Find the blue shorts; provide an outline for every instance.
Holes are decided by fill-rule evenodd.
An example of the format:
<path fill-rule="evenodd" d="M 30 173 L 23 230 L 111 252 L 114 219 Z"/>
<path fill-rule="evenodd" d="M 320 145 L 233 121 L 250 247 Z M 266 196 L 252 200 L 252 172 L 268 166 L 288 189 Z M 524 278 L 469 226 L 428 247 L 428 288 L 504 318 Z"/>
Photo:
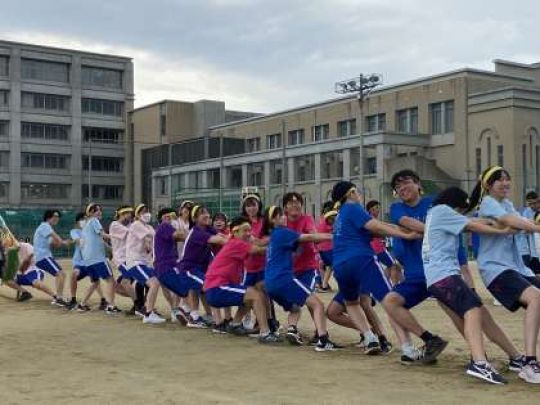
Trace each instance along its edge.
<path fill-rule="evenodd" d="M 189 281 L 185 272 L 180 272 L 174 269 L 170 269 L 158 275 L 158 279 L 163 286 L 171 291 L 177 295 L 181 297 L 187 297 L 189 290 Z"/>
<path fill-rule="evenodd" d="M 209 305 L 216 308 L 223 308 L 237 306 L 242 306 L 244 302 L 244 298 L 246 291 L 246 287 L 242 285 L 238 284 L 228 284 L 230 285 L 221 286 L 209 289 L 205 291 L 206 298 Z"/>
<path fill-rule="evenodd" d="M 324 266 L 330 267 L 332 266 L 333 258 L 333 250 L 330 250 L 326 251 L 320 251 L 319 253 L 320 257 L 323 262 Z"/>
<path fill-rule="evenodd" d="M 386 267 L 390 267 L 396 264 L 395 260 L 387 250 L 385 249 L 384 251 L 378 254 L 377 253 L 377 258 L 378 262 L 382 264 Z"/>
<path fill-rule="evenodd" d="M 422 302 L 431 296 L 430 292 L 428 291 L 426 281 L 422 279 L 406 279 L 393 287 L 392 291 L 402 296 L 405 301 L 404 308 L 410 309 L 414 307 Z"/>
<path fill-rule="evenodd" d="M 525 277 L 526 280 L 532 285 L 539 289 L 540 289 L 540 278 L 535 276 L 533 277 Z"/>
<path fill-rule="evenodd" d="M 126 265 L 124 264 L 122 264 L 118 266 L 118 270 L 120 274 L 120 275 L 115 282 L 120 283 L 125 279 L 129 280 L 130 282 L 134 281 L 128 276 L 128 269 Z"/>
<path fill-rule="evenodd" d="M 520 300 L 523 291 L 532 285 L 526 278 L 516 271 L 512 270 L 505 270 L 495 278 L 487 288 L 494 297 L 507 309 L 512 312 L 516 312 L 519 308 L 524 307 Z"/>
<path fill-rule="evenodd" d="M 16 278 L 16 283 L 22 286 L 33 286 L 33 283 L 37 281 L 41 281 L 43 280 L 45 276 L 43 271 L 39 269 L 34 269 L 22 274 L 18 274 Z"/>
<path fill-rule="evenodd" d="M 457 275 L 452 275 L 441 280 L 431 285 L 428 289 L 432 296 L 442 303 L 463 319 L 466 312 L 474 308 L 478 308 L 482 306 L 482 302 L 479 296 L 466 284 L 461 276 Z"/>
<path fill-rule="evenodd" d="M 61 267 L 60 266 L 55 260 L 53 257 L 48 257 L 41 260 L 36 263 L 36 267 L 50 274 L 55 277 L 58 273 L 62 271 Z"/>
<path fill-rule="evenodd" d="M 142 285 L 145 286 L 148 280 L 155 276 L 153 269 L 143 264 L 139 264 L 132 267 L 128 270 L 127 275 L 130 278 L 136 281 Z"/>
<path fill-rule="evenodd" d="M 74 265 L 73 270 L 73 271 L 77 270 L 78 272 L 77 281 L 79 281 L 87 277 L 91 277 L 92 281 L 96 281 L 92 274 L 87 266 L 79 265 Z"/>
<path fill-rule="evenodd" d="M 294 273 L 294 277 L 302 283 L 310 292 L 314 292 L 315 291 L 315 287 L 317 283 L 317 277 L 319 276 L 319 272 L 315 269 L 312 269 L 298 273 Z"/>
<path fill-rule="evenodd" d="M 378 302 L 382 301 L 388 292 L 390 292 L 392 287 L 383 270 L 376 260 L 375 256 L 359 256 L 334 266 L 334 276 L 338 284 L 340 293 L 341 292 L 345 301 L 356 301 L 362 293 L 371 294 Z"/>
<path fill-rule="evenodd" d="M 307 299 L 312 293 L 303 283 L 293 276 L 290 280 L 286 280 L 275 285 L 266 285 L 266 290 L 269 297 L 278 304 L 286 311 L 289 311 L 303 307 Z"/>
<path fill-rule="evenodd" d="M 261 271 L 248 273 L 250 272 L 244 272 L 244 277 L 241 285 L 253 287 L 258 283 L 262 281 L 264 281 L 264 270 Z"/>
<path fill-rule="evenodd" d="M 101 279 L 107 279 L 113 277 L 113 272 L 108 262 L 104 261 L 105 262 L 101 262 L 95 263 L 86 267 L 90 277 L 94 281 Z"/>

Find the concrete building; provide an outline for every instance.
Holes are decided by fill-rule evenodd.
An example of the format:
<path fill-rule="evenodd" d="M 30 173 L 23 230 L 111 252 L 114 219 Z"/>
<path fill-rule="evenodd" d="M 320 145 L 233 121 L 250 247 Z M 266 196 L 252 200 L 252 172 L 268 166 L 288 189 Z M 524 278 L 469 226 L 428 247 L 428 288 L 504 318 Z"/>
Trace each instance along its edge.
<path fill-rule="evenodd" d="M 108 206 L 115 206 L 124 201 L 131 192 L 127 179 L 129 162 L 126 152 L 127 130 L 127 112 L 133 109 L 133 66 L 131 58 L 4 41 L 0 41 L 0 202 L 3 208 L 26 208 L 52 206 L 62 208 L 79 208 L 90 200 L 97 200 Z"/>
<path fill-rule="evenodd" d="M 386 206 L 393 199 L 388 183 L 393 173 L 402 168 L 411 168 L 420 173 L 429 192 L 456 184 L 471 191 L 481 170 L 492 164 L 503 164 L 513 175 L 513 199 L 520 205 L 527 190 L 538 189 L 540 181 L 540 64 L 525 65 L 496 59 L 494 72 L 466 68 L 380 88 L 374 92 L 360 105 L 355 97 L 340 98 L 253 118 L 213 126 L 209 130 L 210 139 L 244 139 L 244 149 L 241 153 L 176 164 L 171 161 L 156 162 L 151 169 L 153 184 L 153 205 L 158 206 L 170 204 L 172 200 L 204 197 L 218 199 L 221 206 L 229 189 L 238 189 L 243 186 L 258 186 L 268 204 L 279 203 L 284 191 L 294 189 L 304 194 L 308 211 L 316 213 L 337 179 L 350 179 L 360 184 L 360 167 L 362 163 L 366 198 L 377 198 Z M 360 146 L 363 142 L 364 147 L 361 161 Z M 160 186 L 171 183 L 172 189 Z"/>

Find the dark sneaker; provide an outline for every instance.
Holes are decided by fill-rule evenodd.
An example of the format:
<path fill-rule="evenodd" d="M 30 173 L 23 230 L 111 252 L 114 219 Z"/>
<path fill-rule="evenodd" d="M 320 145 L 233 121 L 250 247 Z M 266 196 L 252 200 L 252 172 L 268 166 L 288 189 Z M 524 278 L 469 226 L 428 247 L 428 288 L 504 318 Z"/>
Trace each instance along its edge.
<path fill-rule="evenodd" d="M 280 324 L 278 320 L 271 318 L 269 319 L 268 320 L 268 325 L 271 332 L 277 335 L 279 335 L 279 332 Z"/>
<path fill-rule="evenodd" d="M 189 320 L 189 314 L 185 312 L 182 308 L 177 308 L 176 313 L 176 319 L 182 326 L 186 326 L 188 324 Z"/>
<path fill-rule="evenodd" d="M 78 304 L 78 302 L 74 300 L 73 300 L 68 303 L 67 309 L 71 311 L 71 310 L 75 310 L 77 308 Z"/>
<path fill-rule="evenodd" d="M 250 331 L 245 328 L 242 324 L 237 324 L 237 325 L 230 323 L 229 323 L 226 328 L 227 333 L 229 333 L 238 336 L 248 336 L 250 332 Z"/>
<path fill-rule="evenodd" d="M 277 335 L 271 332 L 265 335 L 259 335 L 258 339 L 259 343 L 264 344 L 270 344 L 281 343 L 282 339 Z"/>
<path fill-rule="evenodd" d="M 393 345 L 388 341 L 381 341 L 380 344 L 380 346 L 382 354 L 386 355 L 390 354 L 393 350 Z"/>
<path fill-rule="evenodd" d="M 433 362 L 437 357 L 447 346 L 449 343 L 438 336 L 435 336 L 426 343 L 424 349 L 423 362 L 428 364 Z"/>
<path fill-rule="evenodd" d="M 87 305 L 78 304 L 76 308 L 77 312 L 87 312 L 91 311 L 91 308 Z"/>
<path fill-rule="evenodd" d="M 53 305 L 61 307 L 67 307 L 68 305 L 68 303 L 62 298 L 61 298 L 56 297 L 52 300 L 51 305 Z"/>
<path fill-rule="evenodd" d="M 28 301 L 29 300 L 33 298 L 32 294 L 26 291 L 24 291 L 17 297 L 17 301 L 20 302 Z"/>
<path fill-rule="evenodd" d="M 107 306 L 104 311 L 106 314 L 111 315 L 117 315 L 122 312 L 118 307 L 114 306 Z"/>
<path fill-rule="evenodd" d="M 508 370 L 516 372 L 520 372 L 522 368 L 526 365 L 526 359 L 524 355 L 520 355 L 519 357 L 513 359 L 509 359 L 508 366 Z"/>
<path fill-rule="evenodd" d="M 380 354 L 382 350 L 381 349 L 380 343 L 377 341 L 373 341 L 366 344 L 365 343 L 364 350 L 364 354 L 369 355 L 376 355 Z"/>
<path fill-rule="evenodd" d="M 187 327 L 197 329 L 207 329 L 208 327 L 202 318 L 197 318 L 199 319 L 195 320 L 191 317 L 190 316 L 188 323 L 187 322 Z"/>
<path fill-rule="evenodd" d="M 101 299 L 100 304 L 98 308 L 101 311 L 103 311 L 107 309 L 108 305 L 107 301 L 105 299 Z"/>
<path fill-rule="evenodd" d="M 485 381 L 494 384 L 506 384 L 507 380 L 498 373 L 490 364 L 486 362 L 482 363 L 475 362 L 471 362 L 466 372 L 466 374 Z"/>
<path fill-rule="evenodd" d="M 317 345 L 319 342 L 319 337 L 317 333 L 316 332 L 310 340 L 309 343 L 310 346 L 317 346 Z"/>
<path fill-rule="evenodd" d="M 297 346 L 300 346 L 304 344 L 304 342 L 296 327 L 292 326 L 290 327 L 289 327 L 286 334 L 286 338 L 290 344 Z"/>
<path fill-rule="evenodd" d="M 326 336 L 325 338 L 320 338 L 314 350 L 318 352 L 333 351 L 338 350 L 343 348 L 343 346 L 341 346 L 333 342 Z"/>
<path fill-rule="evenodd" d="M 226 326 L 224 322 L 220 323 L 221 324 L 216 325 L 212 328 L 212 332 L 218 334 L 226 334 L 227 332 Z"/>
<path fill-rule="evenodd" d="M 142 307 L 135 307 L 135 314 L 137 317 L 144 318 L 146 315 L 146 309 L 143 305 Z"/>

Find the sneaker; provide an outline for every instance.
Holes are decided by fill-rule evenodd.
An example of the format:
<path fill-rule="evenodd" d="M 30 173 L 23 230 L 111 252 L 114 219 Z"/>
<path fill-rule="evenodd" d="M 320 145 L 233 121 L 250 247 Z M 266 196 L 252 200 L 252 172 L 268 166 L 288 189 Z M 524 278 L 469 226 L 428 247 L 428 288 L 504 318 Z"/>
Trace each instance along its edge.
<path fill-rule="evenodd" d="M 127 311 L 125 311 L 125 315 L 128 316 L 135 316 L 136 311 L 135 306 L 133 306 Z"/>
<path fill-rule="evenodd" d="M 235 325 L 236 324 L 229 323 L 226 328 L 227 333 L 229 333 L 238 336 L 245 336 L 249 335 L 249 330 L 244 327 L 243 324 L 239 324 Z"/>
<path fill-rule="evenodd" d="M 26 291 L 23 291 L 17 298 L 17 302 L 22 302 L 30 300 L 33 297 L 32 294 Z"/>
<path fill-rule="evenodd" d="M 482 363 L 471 361 L 467 369 L 466 374 L 485 381 L 494 384 L 506 384 L 507 380 L 498 373 L 489 363 L 485 362 Z"/>
<path fill-rule="evenodd" d="M 78 304 L 76 300 L 71 300 L 68 304 L 67 309 L 71 311 L 71 310 L 75 310 L 77 308 Z"/>
<path fill-rule="evenodd" d="M 104 312 L 108 315 L 116 315 L 122 312 L 117 306 L 112 306 L 108 305 L 105 309 Z"/>
<path fill-rule="evenodd" d="M 324 338 L 319 340 L 314 350 L 318 352 L 333 351 L 338 350 L 343 348 L 343 346 L 341 346 L 333 342 L 327 336 Z"/>
<path fill-rule="evenodd" d="M 196 320 L 195 320 L 191 317 L 189 317 L 189 321 L 187 323 L 187 327 L 197 329 L 207 329 L 208 327 L 201 317 L 200 319 L 200 317 Z"/>
<path fill-rule="evenodd" d="M 256 321 L 255 317 L 252 317 L 250 312 L 244 318 L 242 322 L 243 325 L 245 329 L 254 329 Z"/>
<path fill-rule="evenodd" d="M 166 319 L 157 314 L 156 312 L 152 311 L 143 318 L 143 324 L 160 324 L 166 322 Z"/>
<path fill-rule="evenodd" d="M 520 355 L 520 356 L 514 359 L 509 359 L 508 366 L 508 370 L 516 372 L 520 372 L 522 369 L 526 364 L 526 360 L 524 355 Z"/>
<path fill-rule="evenodd" d="M 144 318 L 146 313 L 146 309 L 143 305 L 142 307 L 135 307 L 134 312 L 136 317 L 137 316 L 143 318 Z"/>
<path fill-rule="evenodd" d="M 59 297 L 55 297 L 51 302 L 51 305 L 53 305 L 61 307 L 67 307 L 68 305 L 68 304 L 64 299 Z"/>
<path fill-rule="evenodd" d="M 519 377 L 525 381 L 529 383 L 540 384 L 540 363 L 536 362 L 530 362 L 523 367 L 519 373 Z"/>
<path fill-rule="evenodd" d="M 91 308 L 87 305 L 78 304 L 76 308 L 76 311 L 79 312 L 87 312 L 91 311 Z"/>
<path fill-rule="evenodd" d="M 189 320 L 189 314 L 185 312 L 182 308 L 177 308 L 176 315 L 176 319 L 182 326 L 186 326 L 188 324 Z"/>
<path fill-rule="evenodd" d="M 434 361 L 437 357 L 447 346 L 449 343 L 438 336 L 435 336 L 425 344 L 423 360 L 421 360 L 425 363 L 430 363 Z"/>
<path fill-rule="evenodd" d="M 381 349 L 380 343 L 377 341 L 373 341 L 368 343 L 364 346 L 364 354 L 369 355 L 376 355 L 380 354 L 382 350 Z"/>
<path fill-rule="evenodd" d="M 107 309 L 108 305 L 107 301 L 103 298 L 100 300 L 100 304 L 98 308 L 101 311 L 103 311 Z"/>
<path fill-rule="evenodd" d="M 214 323 L 213 319 L 211 315 L 207 315 L 205 314 L 200 317 L 204 323 L 207 327 L 208 328 L 212 327 L 214 324 Z"/>
<path fill-rule="evenodd" d="M 170 317 L 171 323 L 177 323 L 179 322 L 177 318 L 178 309 L 172 309 L 170 313 Z"/>
<path fill-rule="evenodd" d="M 393 345 L 388 341 L 382 341 L 384 342 L 380 342 L 380 346 L 382 354 L 386 355 L 390 354 L 393 350 Z"/>
<path fill-rule="evenodd" d="M 358 348 L 364 349 L 366 346 L 365 336 L 364 338 L 363 334 L 360 338 L 360 341 L 356 344 L 354 345 Z"/>
<path fill-rule="evenodd" d="M 226 326 L 224 322 L 221 323 L 217 325 L 214 325 L 213 329 L 212 327 L 212 332 L 218 334 L 227 334 L 227 330 Z"/>
<path fill-rule="evenodd" d="M 496 306 L 502 306 L 502 305 L 497 299 L 493 299 L 493 305 Z"/>
<path fill-rule="evenodd" d="M 319 342 L 319 337 L 317 333 L 315 331 L 315 333 L 311 339 L 310 338 L 309 345 L 312 346 L 317 346 L 317 345 Z"/>
<path fill-rule="evenodd" d="M 269 321 L 268 322 L 269 328 L 271 332 L 279 336 L 279 334 L 280 324 L 278 320 L 271 318 L 267 320 Z"/>
<path fill-rule="evenodd" d="M 304 342 L 296 327 L 294 326 L 290 326 L 287 331 L 286 336 L 286 338 L 291 345 L 300 346 L 304 344 Z"/>
<path fill-rule="evenodd" d="M 268 344 L 281 343 L 282 339 L 277 335 L 271 332 L 265 335 L 259 335 L 258 339 L 259 343 L 264 344 Z"/>
<path fill-rule="evenodd" d="M 422 363 L 423 357 L 423 351 L 416 348 L 413 349 L 413 350 L 406 354 L 404 353 L 401 355 L 400 362 L 403 365 L 409 366 L 411 365 L 424 364 Z"/>

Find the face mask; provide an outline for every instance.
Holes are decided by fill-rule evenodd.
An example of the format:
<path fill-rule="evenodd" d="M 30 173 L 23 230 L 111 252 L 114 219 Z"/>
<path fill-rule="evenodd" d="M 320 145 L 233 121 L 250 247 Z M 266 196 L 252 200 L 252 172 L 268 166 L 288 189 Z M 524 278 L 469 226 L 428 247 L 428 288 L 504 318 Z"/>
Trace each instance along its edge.
<path fill-rule="evenodd" d="M 151 220 L 151 213 L 144 213 L 146 214 L 142 214 L 140 218 L 141 218 L 141 221 L 145 223 L 149 223 Z"/>
<path fill-rule="evenodd" d="M 81 229 L 84 228 L 84 227 L 86 223 L 86 221 L 85 220 L 81 220 L 77 222 L 79 223 L 78 224 Z"/>

